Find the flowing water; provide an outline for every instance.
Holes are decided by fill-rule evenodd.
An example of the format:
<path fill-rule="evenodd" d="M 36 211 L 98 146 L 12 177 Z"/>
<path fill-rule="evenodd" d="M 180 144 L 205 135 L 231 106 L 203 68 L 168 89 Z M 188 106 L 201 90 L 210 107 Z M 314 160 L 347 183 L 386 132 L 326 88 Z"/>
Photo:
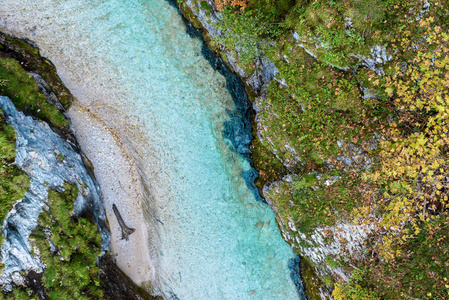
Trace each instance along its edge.
<path fill-rule="evenodd" d="M 283 240 L 269 206 L 255 199 L 254 193 L 244 176 L 254 172 L 247 159 L 234 150 L 245 145 L 229 139 L 229 135 L 245 140 L 248 128 L 235 121 L 239 111 L 235 100 L 240 97 L 230 94 L 230 83 L 202 55 L 203 41 L 188 35 L 178 11 L 165 0 L 2 0 L 0 6 L 0 30 L 35 41 L 44 55 L 54 62 L 62 79 L 73 92 L 88 114 L 92 114 L 114 133 L 120 145 L 125 145 L 137 166 L 145 192 L 141 198 L 145 219 L 144 226 L 149 234 L 149 254 L 157 279 L 153 281 L 152 290 L 168 298 L 193 299 L 299 299 L 288 264 L 294 257 L 292 250 Z M 75 128 L 84 126 L 74 117 Z"/>

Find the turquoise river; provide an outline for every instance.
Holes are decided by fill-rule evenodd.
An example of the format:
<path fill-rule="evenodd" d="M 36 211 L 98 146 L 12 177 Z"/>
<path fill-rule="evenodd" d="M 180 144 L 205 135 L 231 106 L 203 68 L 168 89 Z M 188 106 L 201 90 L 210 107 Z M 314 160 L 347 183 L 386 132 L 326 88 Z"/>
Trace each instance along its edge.
<path fill-rule="evenodd" d="M 56 65 L 60 76 L 78 100 L 69 112 L 80 143 L 93 162 L 104 194 L 108 218 L 112 224 L 111 244 L 118 257 L 118 263 L 132 279 L 154 294 L 162 295 L 168 299 L 299 299 L 298 292 L 292 279 L 289 264 L 296 256 L 282 237 L 269 205 L 257 200 L 243 175 L 253 172 L 249 160 L 234 150 L 238 145 L 227 136 L 248 137 L 248 126 L 232 126 L 231 117 L 239 119 L 239 111 L 235 100 L 243 96 L 230 93 L 234 78 L 224 76 L 205 58 L 202 40 L 189 34 L 176 7 L 163 0 L 0 0 L 0 31 L 34 41 L 44 55 Z M 129 241 L 121 240 L 114 228 L 110 207 L 115 202 L 130 225 L 138 229 Z"/>

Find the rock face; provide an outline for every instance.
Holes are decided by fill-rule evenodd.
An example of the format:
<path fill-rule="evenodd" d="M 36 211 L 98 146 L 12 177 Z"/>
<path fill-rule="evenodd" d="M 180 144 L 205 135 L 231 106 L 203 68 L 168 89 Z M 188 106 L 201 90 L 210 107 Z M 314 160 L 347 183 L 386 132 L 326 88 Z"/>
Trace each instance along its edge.
<path fill-rule="evenodd" d="M 307 236 L 299 230 L 291 219 L 287 222 L 283 222 L 283 218 L 279 218 L 278 220 L 284 239 L 288 241 L 296 251 L 301 253 L 315 266 L 321 276 L 325 277 L 328 274 L 335 274 L 344 280 L 348 280 L 351 273 L 339 266 L 330 266 L 328 260 L 331 257 L 337 257 L 342 260 L 347 259 L 347 254 L 352 258 L 362 259 L 363 255 L 363 242 L 374 229 L 374 225 L 366 224 L 358 225 L 352 224 L 346 220 L 342 219 L 337 223 L 332 226 L 320 226 L 314 229 L 312 233 Z M 286 176 L 282 181 L 273 183 L 266 186 L 263 190 L 263 195 L 267 202 L 278 215 L 282 213 L 282 208 L 278 208 L 276 202 L 269 197 L 281 192 L 280 186 L 287 182 L 291 182 L 290 176 Z"/>
<path fill-rule="evenodd" d="M 14 280 L 13 272 L 28 271 L 41 272 L 44 267 L 37 256 L 33 255 L 28 239 L 32 230 L 36 227 L 39 214 L 46 205 L 49 188 L 62 192 L 64 183 L 69 182 L 77 185 L 79 191 L 75 204 L 74 214 L 78 216 L 90 216 L 97 225 L 102 236 L 102 250 L 109 250 L 109 233 L 105 226 L 105 217 L 102 199 L 99 187 L 83 164 L 82 158 L 74 149 L 73 145 L 63 140 L 60 136 L 53 132 L 46 123 L 25 115 L 21 112 L 17 111 L 10 99 L 6 97 L 0 96 L 0 106 L 7 120 L 14 128 L 17 134 L 16 147 L 16 159 L 15 164 L 30 177 L 30 188 L 23 199 L 19 200 L 8 214 L 3 225 L 3 232 L 6 238 L 1 248 L 1 260 L 5 266 L 0 278 L 0 284 L 8 287 Z"/>

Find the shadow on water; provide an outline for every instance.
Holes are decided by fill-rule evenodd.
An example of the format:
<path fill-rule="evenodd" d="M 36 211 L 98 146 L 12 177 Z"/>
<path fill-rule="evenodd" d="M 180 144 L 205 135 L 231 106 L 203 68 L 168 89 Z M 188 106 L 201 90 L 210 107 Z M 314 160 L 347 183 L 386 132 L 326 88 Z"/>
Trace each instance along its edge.
<path fill-rule="evenodd" d="M 298 294 L 301 300 L 305 300 L 307 299 L 304 292 L 304 288 L 301 276 L 300 263 L 300 258 L 301 257 L 297 256 L 296 257 L 289 260 L 288 265 L 290 272 L 290 276 L 292 280 L 295 285 L 298 292 Z"/>
<path fill-rule="evenodd" d="M 256 200 L 262 202 L 267 203 L 260 195 L 259 191 L 255 185 L 255 181 L 259 175 L 255 168 L 252 160 L 250 156 L 251 152 L 249 147 L 253 138 L 251 121 L 253 117 L 253 111 L 249 101 L 242 82 L 237 74 L 231 71 L 221 58 L 217 57 L 207 46 L 204 41 L 202 35 L 202 31 L 193 27 L 185 18 L 179 10 L 176 0 L 165 0 L 172 6 L 176 8 L 186 27 L 186 31 L 189 36 L 201 40 L 202 44 L 202 48 L 201 52 L 204 57 L 215 70 L 225 77 L 226 81 L 226 87 L 232 97 L 235 107 L 235 111 L 227 111 L 230 120 L 224 122 L 224 128 L 223 137 L 231 142 L 232 150 L 236 152 L 247 160 L 251 164 L 251 169 L 243 171 L 242 176 L 245 181 L 248 188 L 254 195 Z M 307 299 L 304 293 L 304 288 L 301 276 L 300 263 L 300 257 L 296 256 L 288 261 L 288 266 L 291 278 L 295 285 L 300 299 L 304 300 Z"/>
<path fill-rule="evenodd" d="M 253 117 L 253 111 L 246 94 L 244 86 L 238 75 L 231 71 L 221 58 L 217 57 L 207 46 L 203 40 L 202 31 L 195 28 L 186 20 L 179 10 L 175 0 L 166 0 L 169 4 L 177 9 L 185 24 L 187 34 L 191 37 L 201 40 L 202 44 L 201 52 L 203 56 L 209 63 L 213 69 L 221 74 L 226 80 L 226 88 L 229 92 L 235 105 L 235 110 L 226 112 L 230 119 L 224 122 L 224 126 L 223 137 L 231 143 L 233 151 L 245 158 L 251 164 L 251 170 L 247 170 L 243 171 L 242 176 L 245 181 L 248 188 L 253 194 L 256 200 L 262 202 L 266 202 L 260 195 L 259 191 L 255 185 L 255 181 L 259 175 L 255 168 L 252 160 L 250 157 L 251 152 L 249 147 L 253 138 L 251 121 Z"/>

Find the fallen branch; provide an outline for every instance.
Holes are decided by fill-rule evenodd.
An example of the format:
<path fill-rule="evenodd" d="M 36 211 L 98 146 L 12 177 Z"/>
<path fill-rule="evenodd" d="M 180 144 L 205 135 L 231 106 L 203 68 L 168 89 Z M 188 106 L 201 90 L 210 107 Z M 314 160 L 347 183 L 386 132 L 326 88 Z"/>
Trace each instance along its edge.
<path fill-rule="evenodd" d="M 115 204 L 113 204 L 112 208 L 117 219 L 122 232 L 122 238 L 120 239 L 124 239 L 129 240 L 129 235 L 133 233 L 136 230 L 133 228 L 131 228 L 126 225 L 117 208 Z"/>

